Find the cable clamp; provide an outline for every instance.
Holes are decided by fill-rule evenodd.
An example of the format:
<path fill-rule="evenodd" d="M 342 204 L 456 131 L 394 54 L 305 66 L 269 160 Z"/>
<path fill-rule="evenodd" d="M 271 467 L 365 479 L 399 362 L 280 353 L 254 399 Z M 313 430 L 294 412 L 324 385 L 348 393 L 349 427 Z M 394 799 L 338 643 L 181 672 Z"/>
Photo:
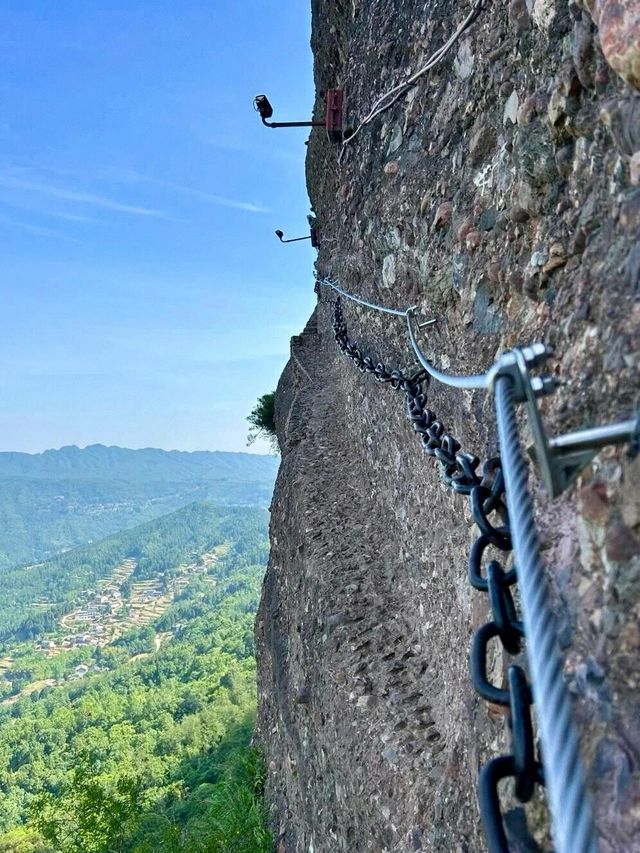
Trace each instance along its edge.
<path fill-rule="evenodd" d="M 568 488 L 602 448 L 606 446 L 630 443 L 632 455 L 640 437 L 640 411 L 631 419 L 611 424 L 576 431 L 557 437 L 547 437 L 538 405 L 538 398 L 553 393 L 557 386 L 556 380 L 549 373 L 532 377 L 530 370 L 542 366 L 553 353 L 550 348 L 540 342 L 528 347 L 514 349 L 504 354 L 488 372 L 488 388 L 492 392 L 499 377 L 509 377 L 513 383 L 516 401 L 526 404 L 529 428 L 534 442 L 528 452 L 536 464 L 543 483 L 551 498 L 557 497 Z"/>

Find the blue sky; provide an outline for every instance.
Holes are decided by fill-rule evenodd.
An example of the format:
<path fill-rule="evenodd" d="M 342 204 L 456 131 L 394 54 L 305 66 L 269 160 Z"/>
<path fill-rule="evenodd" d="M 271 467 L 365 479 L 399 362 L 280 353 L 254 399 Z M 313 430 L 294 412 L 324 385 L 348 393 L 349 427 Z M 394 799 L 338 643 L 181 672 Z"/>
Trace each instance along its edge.
<path fill-rule="evenodd" d="M 202 0 L 120 0 L 55 0 L 5 0 L 0 9 L 0 394 L 0 448 L 33 452 L 66 444 L 96 443 L 187 449 L 246 450 L 246 417 L 259 394 L 273 389 L 288 356 L 289 338 L 300 331 L 313 306 L 312 250 L 306 242 L 283 247 L 272 233 L 279 226 L 291 237 L 307 233 L 308 200 L 304 181 L 305 129 L 268 130 L 251 107 L 254 94 L 267 92 L 281 120 L 306 118 L 313 104 L 309 3 L 304 0 Z"/>

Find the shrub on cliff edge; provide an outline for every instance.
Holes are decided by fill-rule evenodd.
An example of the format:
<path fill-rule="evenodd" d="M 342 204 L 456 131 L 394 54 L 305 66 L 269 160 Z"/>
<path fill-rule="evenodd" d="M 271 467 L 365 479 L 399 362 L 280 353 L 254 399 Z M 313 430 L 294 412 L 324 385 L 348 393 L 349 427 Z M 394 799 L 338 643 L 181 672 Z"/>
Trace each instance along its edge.
<path fill-rule="evenodd" d="M 247 444 L 250 445 L 259 438 L 263 438 L 267 440 L 276 453 L 278 450 L 274 415 L 275 395 L 275 391 L 260 396 L 255 406 L 247 418 L 251 426 L 249 430 Z"/>

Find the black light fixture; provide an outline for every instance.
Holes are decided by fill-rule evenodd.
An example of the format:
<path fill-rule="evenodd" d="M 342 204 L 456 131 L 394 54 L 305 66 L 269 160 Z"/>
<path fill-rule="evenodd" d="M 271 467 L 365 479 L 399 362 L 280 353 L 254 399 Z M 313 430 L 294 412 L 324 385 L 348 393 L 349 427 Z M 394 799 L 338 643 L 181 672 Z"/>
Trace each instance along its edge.
<path fill-rule="evenodd" d="M 325 127 L 330 141 L 337 143 L 342 142 L 343 138 L 342 124 L 343 120 L 343 89 L 329 89 L 326 93 L 326 113 L 324 121 L 284 122 L 277 122 L 269 121 L 273 115 L 273 107 L 265 94 L 257 95 L 254 100 L 254 107 L 259 114 L 264 125 L 271 128 L 296 127 Z"/>
<path fill-rule="evenodd" d="M 261 117 L 262 121 L 266 124 L 266 119 L 269 119 L 273 114 L 273 109 L 266 95 L 257 95 L 254 100 L 254 107 Z"/>
<path fill-rule="evenodd" d="M 267 120 L 273 116 L 273 108 L 266 95 L 262 94 L 255 97 L 254 102 L 254 107 L 259 114 L 264 125 L 272 128 L 291 127 L 303 127 L 307 126 L 311 127 L 316 126 L 325 127 L 325 121 L 317 122 L 312 121 L 298 122 L 271 122 Z"/>
<path fill-rule="evenodd" d="M 310 240 L 312 247 L 317 248 L 318 245 L 316 229 L 312 226 L 310 230 L 310 235 L 296 238 L 284 238 L 284 232 L 278 228 L 275 233 L 279 240 L 283 243 L 288 243 L 306 240 Z"/>

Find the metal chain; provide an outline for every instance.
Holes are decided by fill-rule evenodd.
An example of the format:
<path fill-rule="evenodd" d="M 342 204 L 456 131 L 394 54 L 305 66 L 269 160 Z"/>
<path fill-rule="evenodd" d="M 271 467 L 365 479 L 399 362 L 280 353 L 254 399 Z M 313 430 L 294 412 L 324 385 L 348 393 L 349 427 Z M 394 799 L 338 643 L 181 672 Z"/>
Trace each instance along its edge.
<path fill-rule="evenodd" d="M 472 516 L 481 533 L 471 548 L 468 570 L 469 581 L 474 588 L 489 595 L 492 620 L 479 629 L 474 636 L 470 658 L 471 680 L 478 694 L 487 701 L 509 708 L 508 720 L 511 733 L 512 750 L 510 754 L 492 759 L 481 771 L 479 781 L 479 799 L 482 822 L 490 853 L 510 853 L 498 792 L 498 782 L 507 777 L 514 777 L 514 794 L 524 804 L 532 798 L 536 784 L 545 785 L 542 765 L 536 758 L 530 707 L 534 699 L 524 671 L 518 664 L 509 666 L 506 688 L 493 686 L 487 678 L 487 656 L 490 639 L 498 638 L 509 655 L 519 655 L 524 634 L 522 621 L 518 619 L 511 589 L 518 579 L 516 568 L 506 572 L 498 560 L 490 560 L 483 575 L 482 564 L 485 551 L 491 546 L 506 554 L 512 550 L 511 529 L 504 500 L 505 486 L 500 456 L 491 457 L 483 464 L 481 476 L 477 471 L 481 461 L 473 454 L 461 451 L 461 446 L 426 405 L 426 390 L 429 380 L 428 372 L 422 369 L 410 377 L 398 369 L 390 370 L 382 363 L 363 353 L 349 338 L 340 295 L 334 299 L 322 296 L 316 284 L 320 301 L 333 306 L 333 330 L 336 343 L 341 352 L 353 361 L 361 372 L 373 374 L 376 381 L 387 384 L 405 394 L 407 413 L 426 453 L 439 461 L 441 480 L 454 491 L 470 498 Z M 489 519 L 495 513 L 502 522 L 497 526 Z M 590 849 L 586 846 L 574 848 L 581 851 Z"/>

